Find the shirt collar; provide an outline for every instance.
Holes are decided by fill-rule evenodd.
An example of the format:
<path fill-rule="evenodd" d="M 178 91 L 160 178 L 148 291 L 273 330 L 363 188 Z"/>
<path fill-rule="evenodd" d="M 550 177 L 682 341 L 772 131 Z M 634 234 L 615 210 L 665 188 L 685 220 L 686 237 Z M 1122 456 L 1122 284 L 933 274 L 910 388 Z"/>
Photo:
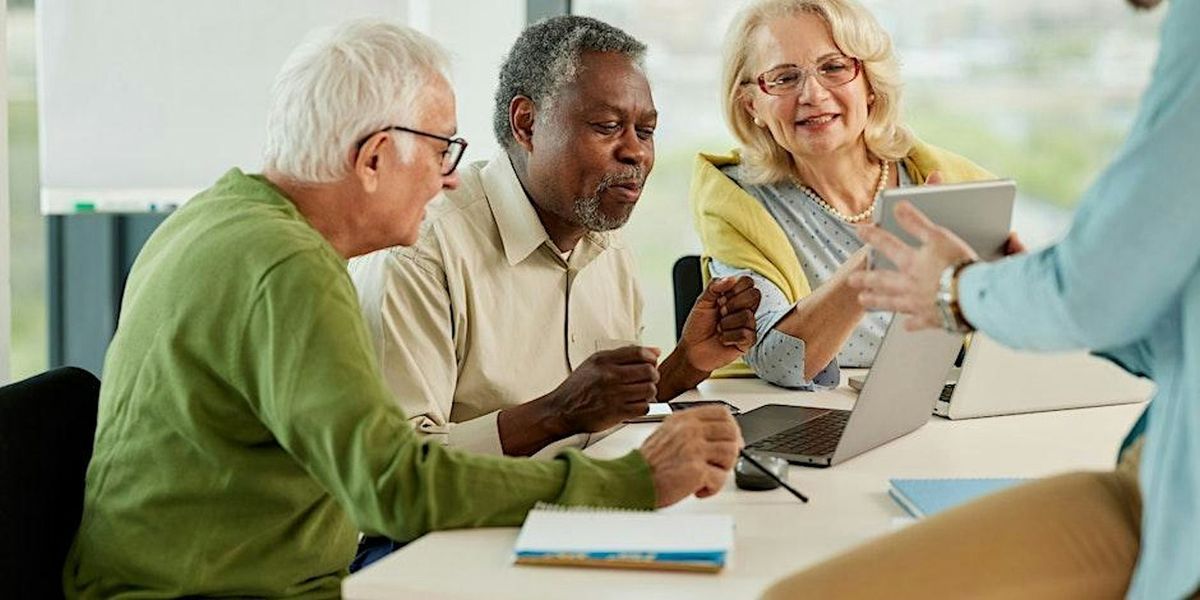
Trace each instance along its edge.
<path fill-rule="evenodd" d="M 530 200 L 516 175 L 508 154 L 502 150 L 480 170 L 482 186 L 497 225 L 506 257 L 510 265 L 515 265 L 523 261 L 543 245 L 553 245 Z M 602 251 L 610 246 L 612 238 L 608 232 L 588 232 L 580 242 L 580 246 L 591 243 L 598 246 L 597 250 Z"/>

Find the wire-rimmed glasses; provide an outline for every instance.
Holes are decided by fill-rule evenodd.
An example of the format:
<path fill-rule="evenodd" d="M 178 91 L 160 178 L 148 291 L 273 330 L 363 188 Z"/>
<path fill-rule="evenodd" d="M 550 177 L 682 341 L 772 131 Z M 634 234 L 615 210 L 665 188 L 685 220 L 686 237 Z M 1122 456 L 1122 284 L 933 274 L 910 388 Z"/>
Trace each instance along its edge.
<path fill-rule="evenodd" d="M 393 125 L 374 132 L 363 138 L 358 144 L 359 149 L 371 136 L 388 131 L 401 131 L 435 139 L 445 142 L 447 146 L 442 155 L 442 163 L 441 176 L 447 176 L 454 172 L 462 157 L 468 144 L 466 140 L 460 137 L 456 138 L 451 138 L 403 126 Z"/>
<path fill-rule="evenodd" d="M 827 90 L 847 84 L 857 78 L 861 70 L 861 61 L 855 58 L 844 56 L 837 56 L 823 60 L 813 68 L 809 69 L 796 65 L 782 65 L 764 72 L 756 78 L 757 85 L 766 95 L 783 96 L 801 92 L 810 77 L 815 77 L 819 84 Z M 747 84 L 754 82 L 743 82 Z"/>

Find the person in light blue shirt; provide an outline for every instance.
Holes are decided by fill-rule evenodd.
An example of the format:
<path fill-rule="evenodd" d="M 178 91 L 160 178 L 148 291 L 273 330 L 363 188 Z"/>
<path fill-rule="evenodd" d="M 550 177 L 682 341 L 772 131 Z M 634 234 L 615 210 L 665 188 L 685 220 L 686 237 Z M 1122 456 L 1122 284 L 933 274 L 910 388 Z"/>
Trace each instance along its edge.
<path fill-rule="evenodd" d="M 961 239 L 932 223 L 910 205 L 897 208 L 897 218 L 922 244 L 912 249 L 882 230 L 862 228 L 863 239 L 904 267 L 898 272 L 862 272 L 851 277 L 862 305 L 909 314 L 911 326 L 981 331 L 1014 348 L 1051 351 L 1087 348 L 1156 383 L 1159 391 L 1124 442 L 1119 467 L 1111 473 L 1080 473 L 1041 480 L 982 500 L 871 543 L 774 585 L 767 597 L 866 597 L 880 584 L 890 598 L 958 596 L 1193 598 L 1200 586 L 1200 1 L 1174 0 L 1163 23 L 1159 59 L 1132 131 L 1118 155 L 1083 198 L 1072 229 L 1060 243 L 1040 252 L 982 265 Z M 1159 0 L 1130 1 L 1142 8 L 1152 8 Z M 905 571 L 911 556 L 924 561 Z M 859 570 L 873 574 L 871 578 L 849 576 Z"/>

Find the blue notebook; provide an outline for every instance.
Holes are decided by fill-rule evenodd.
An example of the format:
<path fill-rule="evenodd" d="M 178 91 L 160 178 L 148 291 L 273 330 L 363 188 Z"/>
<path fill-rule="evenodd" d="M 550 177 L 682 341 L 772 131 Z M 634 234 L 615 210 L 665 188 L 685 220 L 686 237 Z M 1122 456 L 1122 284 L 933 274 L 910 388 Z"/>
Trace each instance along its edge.
<path fill-rule="evenodd" d="M 1018 478 L 978 478 L 974 479 L 891 479 L 889 493 L 896 502 L 916 518 L 930 516 L 981 497 L 1013 486 L 1029 480 Z"/>
<path fill-rule="evenodd" d="M 528 515 L 516 542 L 515 552 L 517 564 L 599 567 L 716 572 L 723 567 L 733 542 L 733 521 L 730 515 L 664 513 L 564 507 L 539 503 Z"/>

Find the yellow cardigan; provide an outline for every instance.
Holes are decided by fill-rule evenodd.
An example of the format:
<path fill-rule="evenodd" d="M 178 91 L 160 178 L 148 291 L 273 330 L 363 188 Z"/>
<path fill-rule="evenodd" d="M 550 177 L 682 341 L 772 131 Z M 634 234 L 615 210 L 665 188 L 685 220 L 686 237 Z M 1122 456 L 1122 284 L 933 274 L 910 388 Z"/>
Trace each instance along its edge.
<path fill-rule="evenodd" d="M 811 287 L 804 274 L 794 250 L 782 228 L 759 202 L 718 169 L 723 166 L 741 163 L 737 150 L 728 155 L 699 154 L 696 160 L 689 193 L 695 223 L 703 248 L 702 260 L 704 276 L 707 282 L 709 261 L 715 259 L 736 268 L 751 269 L 775 284 L 790 302 L 795 302 L 811 293 Z M 930 172 L 939 171 L 945 183 L 951 183 L 995 179 L 994 175 L 959 155 L 918 141 L 902 162 L 914 184 L 923 184 Z M 753 376 L 748 366 L 741 360 L 713 375 L 718 377 Z"/>

